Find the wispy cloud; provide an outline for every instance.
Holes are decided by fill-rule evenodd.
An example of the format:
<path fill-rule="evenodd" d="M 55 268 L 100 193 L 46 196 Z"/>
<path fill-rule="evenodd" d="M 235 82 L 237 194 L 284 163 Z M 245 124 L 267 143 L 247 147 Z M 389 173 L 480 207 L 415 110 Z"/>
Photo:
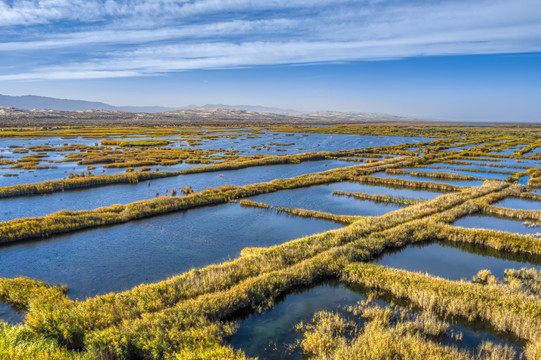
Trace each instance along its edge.
<path fill-rule="evenodd" d="M 65 20 L 75 20 L 83 22 L 92 22 L 105 19 L 109 17 L 152 18 L 159 16 L 166 19 L 187 17 L 196 15 L 209 14 L 220 12 L 236 12 L 241 11 L 245 12 L 284 9 L 300 9 L 326 6 L 330 4 L 334 6 L 342 4 L 360 4 L 365 1 L 345 0 L 213 0 L 155 0 L 149 1 L 137 0 L 22 0 L 16 0 L 9 6 L 6 1 L 0 2 L 0 26 L 23 25 L 42 24 Z"/>
<path fill-rule="evenodd" d="M 271 33 L 285 35 L 289 29 L 295 29 L 298 25 L 298 21 L 294 19 L 272 19 L 268 20 L 256 20 L 252 21 L 238 20 L 205 24 L 196 24 L 184 26 L 180 28 L 172 27 L 164 27 L 153 29 L 127 29 L 123 30 L 107 29 L 101 29 L 92 31 L 74 32 L 62 34 L 55 34 L 44 38 L 25 41 L 0 42 L 0 51 L 11 51 L 51 49 L 60 49 L 92 44 L 141 44 L 165 40 L 186 41 L 212 37 L 219 37 L 224 35 L 233 36 L 262 33 Z"/>
<path fill-rule="evenodd" d="M 39 1 L 16 1 L 10 6 L 5 2 L 0 2 L 0 34 L 5 41 L 0 42 L 1 80 L 76 79 L 136 76 L 199 69 L 233 68 L 268 65 L 387 59 L 423 56 L 541 52 L 541 4 L 538 0 L 446 1 L 436 3 L 391 1 L 258 0 L 142 1 L 85 1 L 43 0 Z M 37 63 L 33 59 L 47 54 L 47 60 Z"/>

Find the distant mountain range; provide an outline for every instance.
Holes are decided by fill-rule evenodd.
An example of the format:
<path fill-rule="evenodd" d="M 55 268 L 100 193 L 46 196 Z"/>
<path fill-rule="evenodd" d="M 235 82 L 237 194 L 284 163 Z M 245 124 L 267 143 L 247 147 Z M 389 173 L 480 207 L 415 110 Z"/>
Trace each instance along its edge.
<path fill-rule="evenodd" d="M 0 95 L 0 123 L 36 124 L 57 125 L 68 123 L 73 124 L 81 124 L 91 122 L 116 124 L 120 123 L 169 124 L 220 124 L 255 123 L 259 124 L 268 123 L 351 123 L 435 121 L 427 119 L 389 114 L 362 112 L 346 112 L 324 111 L 304 113 L 295 110 L 261 106 L 241 105 L 208 104 L 200 106 L 196 105 L 190 105 L 174 108 L 155 106 L 114 106 L 106 103 L 77 100 L 62 99 L 30 95 L 22 96 Z"/>
<path fill-rule="evenodd" d="M 177 110 L 181 110 L 202 108 L 207 109 L 211 108 L 216 109 L 235 109 L 265 113 L 288 114 L 300 114 L 300 112 L 290 109 L 283 109 L 271 107 L 243 105 L 206 104 L 202 106 L 194 105 L 183 106 L 174 108 L 170 107 L 150 106 L 115 106 L 100 102 L 95 102 L 80 100 L 61 99 L 49 97 L 31 95 L 19 96 L 0 95 L 0 106 L 12 107 L 24 110 L 31 110 L 35 109 L 40 110 L 48 109 L 52 110 L 69 111 L 103 110 L 139 113 L 152 113 L 167 112 Z"/>

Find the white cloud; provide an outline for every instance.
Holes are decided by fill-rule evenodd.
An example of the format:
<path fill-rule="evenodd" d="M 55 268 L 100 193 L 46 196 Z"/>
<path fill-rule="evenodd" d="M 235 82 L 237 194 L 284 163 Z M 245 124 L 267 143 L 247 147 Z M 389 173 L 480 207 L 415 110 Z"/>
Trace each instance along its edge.
<path fill-rule="evenodd" d="M 50 36 L 44 39 L 24 41 L 0 42 L 0 52 L 11 51 L 47 49 L 55 49 L 75 47 L 91 44 L 140 44 L 153 41 L 197 39 L 202 37 L 244 35 L 250 33 L 283 33 L 297 25 L 298 21 L 293 19 L 272 19 L 249 21 L 238 20 L 206 24 L 185 26 L 180 28 L 168 27 L 153 29 L 101 30 L 70 33 Z"/>
<path fill-rule="evenodd" d="M 132 71 L 100 71 L 92 70 L 84 71 L 71 69 L 66 71 L 43 72 L 31 73 L 26 73 L 6 75 L 0 75 L 0 81 L 28 81 L 47 80 L 51 80 L 94 79 L 115 78 L 128 77 L 141 76 L 144 74 Z"/>
<path fill-rule="evenodd" d="M 10 7 L 5 1 L 0 1 L 0 26 L 40 24 L 62 20 L 79 20 L 85 22 L 90 22 L 108 17 L 151 17 L 159 20 L 160 16 L 165 18 L 176 17 L 186 17 L 211 13 L 231 11 L 245 11 L 302 8 L 323 6 L 331 4 L 336 5 L 343 3 L 359 4 L 359 1 L 349 0 L 191 0 L 153 0 L 149 1 L 141 0 L 57 0 L 15 0 Z"/>
<path fill-rule="evenodd" d="M 51 63 L 34 66 L 8 74 L 0 74 L 0 80 L 97 78 L 140 75 L 197 69 L 233 68 L 265 65 L 404 58 L 415 56 L 541 52 L 541 3 L 535 0 L 452 1 L 433 3 L 410 3 L 387 1 L 367 2 L 318 0 L 262 1 L 232 0 L 166 1 L 116 1 L 108 0 L 100 5 L 95 1 L 42 0 L 38 1 L 17 1 L 10 7 L 0 1 L 0 25 L 4 19 L 30 23 L 42 15 L 43 22 L 64 19 L 98 20 L 108 16 L 127 17 L 96 27 L 85 25 L 83 31 L 67 31 L 62 28 L 48 35 L 24 36 L 18 40 L 0 42 L 0 55 L 22 52 L 35 56 L 57 50 L 57 55 Z M 185 20 L 192 14 L 212 13 L 221 14 L 214 22 L 210 17 L 203 22 Z M 219 11 L 243 11 L 242 19 L 227 16 Z M 77 54 L 78 58 L 85 57 L 85 61 L 76 61 L 68 54 Z M 269 9 L 277 10 L 267 14 L 259 11 Z M 250 10 L 258 10 L 255 16 Z"/>

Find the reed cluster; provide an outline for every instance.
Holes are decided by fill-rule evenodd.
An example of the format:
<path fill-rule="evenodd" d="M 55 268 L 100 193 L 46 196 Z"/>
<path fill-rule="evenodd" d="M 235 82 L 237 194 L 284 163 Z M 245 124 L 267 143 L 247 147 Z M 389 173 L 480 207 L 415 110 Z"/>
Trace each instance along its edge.
<path fill-rule="evenodd" d="M 537 171 L 533 170 L 529 173 L 530 177 L 527 183 L 527 186 L 530 188 L 541 188 L 541 170 L 537 169 Z"/>
<path fill-rule="evenodd" d="M 366 200 L 371 201 L 377 203 L 388 203 L 406 205 L 412 205 L 423 201 L 401 197 L 396 197 L 385 195 L 372 194 L 355 192 L 346 192 L 338 190 L 333 190 L 332 194 L 336 196 L 345 196 L 354 198 L 360 200 Z"/>
<path fill-rule="evenodd" d="M 256 202 L 246 199 L 244 199 L 240 201 L 240 205 L 243 207 L 260 208 L 265 209 L 269 209 L 270 207 L 270 205 L 260 202 Z"/>
<path fill-rule="evenodd" d="M 87 354 L 68 350 L 63 346 L 59 345 L 55 339 L 46 338 L 37 334 L 27 327 L 22 325 L 12 326 L 0 321 L 0 358 L 10 360 L 89 360 L 92 358 Z"/>
<path fill-rule="evenodd" d="M 384 185 L 385 186 L 404 188 L 426 190 L 436 191 L 443 192 L 449 192 L 460 191 L 461 187 L 453 185 L 442 183 L 437 183 L 425 181 L 413 181 L 394 178 L 382 178 L 375 176 L 362 176 L 357 179 L 359 183 L 364 184 Z"/>
<path fill-rule="evenodd" d="M 533 268 L 523 268 L 519 270 L 511 269 L 505 269 L 505 281 L 510 287 L 519 289 L 525 293 L 541 297 L 541 272 Z"/>
<path fill-rule="evenodd" d="M 448 225 L 441 225 L 433 227 L 434 233 L 433 239 L 461 243 L 468 243 L 487 248 L 491 248 L 509 254 L 516 254 L 541 256 L 541 239 L 528 235 L 514 234 L 484 229 L 474 229 L 460 228 Z"/>
<path fill-rule="evenodd" d="M 487 285 L 463 281 L 451 281 L 422 274 L 387 268 L 381 266 L 364 263 L 348 265 L 344 271 L 343 279 L 348 282 L 387 292 L 396 297 L 406 299 L 420 308 L 444 315 L 458 316 L 471 321 L 478 319 L 489 323 L 497 330 L 503 333 L 508 332 L 525 341 L 530 342 L 534 347 L 541 337 L 541 321 L 539 315 L 541 299 L 520 293 L 500 285 Z"/>
<path fill-rule="evenodd" d="M 513 220 L 526 221 L 531 221 L 539 223 L 541 222 L 541 210 L 533 210 L 512 209 L 501 207 L 491 206 L 487 206 L 483 208 L 483 213 L 488 215 L 500 217 Z M 541 209 L 541 204 L 539 208 Z"/>
<path fill-rule="evenodd" d="M 426 312 L 413 314 L 398 307 L 381 308 L 375 305 L 367 305 L 367 302 L 362 302 L 349 311 L 354 312 L 356 316 L 353 320 L 349 320 L 342 315 L 325 311 L 317 312 L 308 324 L 300 323 L 297 329 L 304 334 L 299 346 L 310 359 L 332 359 L 336 360 L 357 359 L 397 359 L 422 358 L 439 360 L 444 359 L 455 359 L 470 360 L 489 359 L 514 360 L 517 355 L 515 350 L 511 347 L 498 345 L 488 342 L 483 343 L 475 354 L 453 346 L 439 344 L 437 340 L 446 339 L 453 340 L 461 335 L 452 333 L 449 329 L 449 324 L 438 320 L 433 314 Z M 460 338 L 454 342 L 460 342 Z"/>
<path fill-rule="evenodd" d="M 535 201 L 541 201 L 541 194 L 534 193 L 526 191 L 523 191 L 518 197 L 518 198 L 526 200 Z"/>
<path fill-rule="evenodd" d="M 305 218 L 315 218 L 332 221 L 341 224 L 348 225 L 360 219 L 361 218 L 357 216 L 337 215 L 328 213 L 320 211 L 301 209 L 296 208 L 278 207 L 273 208 L 279 213 L 284 213 Z"/>

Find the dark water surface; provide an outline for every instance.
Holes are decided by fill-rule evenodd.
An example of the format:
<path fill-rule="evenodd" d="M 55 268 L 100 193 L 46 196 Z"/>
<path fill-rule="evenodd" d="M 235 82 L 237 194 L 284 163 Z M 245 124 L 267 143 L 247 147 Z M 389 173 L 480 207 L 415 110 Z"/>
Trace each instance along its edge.
<path fill-rule="evenodd" d="M 2 321 L 6 322 L 10 324 L 15 324 L 20 323 L 24 320 L 25 314 L 24 312 L 19 312 L 13 309 L 10 305 L 0 302 L 0 322 Z"/>
<path fill-rule="evenodd" d="M 396 204 L 384 204 L 363 200 L 359 200 L 345 196 L 337 196 L 332 194 L 333 190 L 338 190 L 348 192 L 357 192 L 366 193 L 374 195 L 386 195 L 395 197 L 419 200 L 431 200 L 443 194 L 438 192 L 404 189 L 398 189 L 389 187 L 381 186 L 368 185 L 350 182 L 344 182 L 325 185 L 318 185 L 297 189 L 280 191 L 273 193 L 252 196 L 250 200 L 277 206 L 315 210 L 319 210 L 335 214 L 344 215 L 377 216 L 382 215 L 390 211 L 404 207 L 404 205 Z"/>
<path fill-rule="evenodd" d="M 490 216 L 478 215 L 471 215 L 460 219 L 453 223 L 453 226 L 468 228 L 488 229 L 490 230 L 503 231 L 511 233 L 526 234 L 530 234 L 532 235 L 541 232 L 541 227 L 529 227 L 522 222 L 523 221 L 504 219 Z"/>
<path fill-rule="evenodd" d="M 465 245 L 459 246 L 452 244 L 424 243 L 407 247 L 393 252 L 388 252 L 374 261 L 376 264 L 388 267 L 401 269 L 413 272 L 421 272 L 451 280 L 471 280 L 480 270 L 487 269 L 499 279 L 503 281 L 505 269 L 520 269 L 524 267 L 534 267 L 541 271 L 541 256 L 532 265 L 531 258 L 523 258 L 511 255 L 506 258 L 497 257 L 493 255 L 505 256 L 505 253 Z"/>
<path fill-rule="evenodd" d="M 241 349 L 249 356 L 257 356 L 261 359 L 303 359 L 302 353 L 298 349 L 291 349 L 297 340 L 302 339 L 295 329 L 296 325 L 302 321 L 306 323 L 310 321 L 315 313 L 322 310 L 337 311 L 345 306 L 354 305 L 358 302 L 367 298 L 363 294 L 349 290 L 346 286 L 335 281 L 329 281 L 320 285 L 296 291 L 287 295 L 282 299 L 270 310 L 260 313 L 248 313 L 241 315 L 240 327 L 230 340 L 231 347 Z"/>
<path fill-rule="evenodd" d="M 305 358 L 299 348 L 295 346 L 302 337 L 296 330 L 296 325 L 302 322 L 306 323 L 310 321 L 315 313 L 322 310 L 341 313 L 345 317 L 352 318 L 346 312 L 344 308 L 348 306 L 352 306 L 367 298 L 365 290 L 340 283 L 336 281 L 327 281 L 319 285 L 294 291 L 284 297 L 271 309 L 262 313 L 250 312 L 239 315 L 240 327 L 228 342 L 233 348 L 243 350 L 247 355 L 267 360 L 276 360 L 283 359 L 300 360 Z M 513 346 L 517 351 L 521 351 L 520 347 L 506 338 L 502 338 L 491 329 L 480 324 L 474 326 L 470 323 L 455 319 L 450 322 L 450 332 L 460 332 L 464 335 L 460 342 L 447 338 L 442 341 L 445 345 L 453 345 L 473 351 L 486 340 L 494 343 Z M 389 307 L 388 299 L 377 298 L 374 303 L 381 307 Z M 362 324 L 362 320 L 357 319 L 357 323 Z"/>
<path fill-rule="evenodd" d="M 508 198 L 493 204 L 492 205 L 500 207 L 508 208 L 512 209 L 533 210 L 541 211 L 541 201 L 536 201 L 528 200 L 513 198 Z"/>
<path fill-rule="evenodd" d="M 293 208 L 298 208 L 321 211 L 339 215 L 376 216 L 380 216 L 389 212 L 405 207 L 406 205 L 385 203 L 376 203 L 365 200 L 359 200 L 343 196 L 336 196 L 332 194 L 332 190 L 339 190 L 349 192 L 362 192 L 372 194 L 387 195 L 417 199 L 429 200 L 441 195 L 441 193 L 425 191 L 419 191 L 403 189 L 397 189 L 380 186 L 373 186 L 356 183 L 346 182 L 332 184 L 314 186 L 259 195 L 249 198 L 253 201 L 266 203 L 270 205 Z"/>
<path fill-rule="evenodd" d="M 244 247 L 266 247 L 282 243 L 307 235 L 326 231 L 341 227 L 333 222 L 293 217 L 259 209 L 245 209 L 233 203 L 174 213 L 114 226 L 100 228 L 53 237 L 52 239 L 0 246 L 0 277 L 10 278 L 21 275 L 53 283 L 66 283 L 70 288 L 69 297 L 74 298 L 83 298 L 109 292 L 126 290 L 142 283 L 156 282 L 192 269 L 238 257 Z"/>

